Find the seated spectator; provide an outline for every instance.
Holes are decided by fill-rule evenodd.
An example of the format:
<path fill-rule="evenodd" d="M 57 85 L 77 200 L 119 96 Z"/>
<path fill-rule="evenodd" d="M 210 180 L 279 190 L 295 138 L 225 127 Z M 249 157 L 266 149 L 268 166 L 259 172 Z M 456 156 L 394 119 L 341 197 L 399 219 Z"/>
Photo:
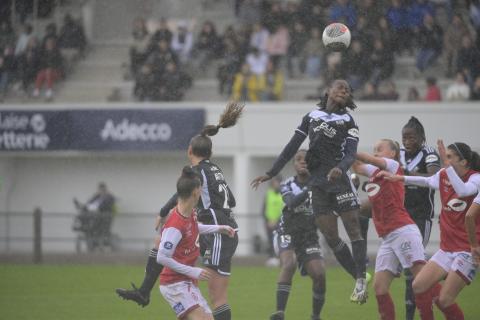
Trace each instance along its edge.
<path fill-rule="evenodd" d="M 135 79 L 135 83 L 134 90 L 133 94 L 138 101 L 155 101 L 158 96 L 157 82 L 154 75 L 152 66 L 149 64 L 144 64 L 136 74 Z"/>
<path fill-rule="evenodd" d="M 394 69 L 394 56 L 392 51 L 386 49 L 381 39 L 378 38 L 374 40 L 374 50 L 370 56 L 372 67 L 372 72 L 371 81 L 377 86 L 380 81 L 387 79 L 392 76 Z"/>
<path fill-rule="evenodd" d="M 244 63 L 240 71 L 235 76 L 232 89 L 232 100 L 239 101 L 246 101 L 255 102 L 259 101 L 259 96 L 261 88 L 259 79 L 257 75 L 251 72 L 249 64 Z"/>
<path fill-rule="evenodd" d="M 10 47 L 15 45 L 15 33 L 11 26 L 9 22 L 5 20 L 5 21 L 0 22 L 0 52 L 3 52 L 6 47 Z"/>
<path fill-rule="evenodd" d="M 261 75 L 265 73 L 267 64 L 269 59 L 267 54 L 261 52 L 257 49 L 253 48 L 246 58 L 246 61 L 249 66 L 249 70 L 254 74 L 257 75 Z"/>
<path fill-rule="evenodd" d="M 329 15 L 330 23 L 335 22 L 341 22 L 348 26 L 351 30 L 356 24 L 357 20 L 355 7 L 353 5 L 349 0 L 336 0 L 334 4 L 331 6 Z"/>
<path fill-rule="evenodd" d="M 365 51 L 362 44 L 357 40 L 353 40 L 350 49 L 346 52 L 344 61 L 342 62 L 343 71 L 349 84 L 350 84 L 353 90 L 363 87 L 365 81 L 369 78 L 371 69 L 371 63 L 369 55 Z"/>
<path fill-rule="evenodd" d="M 158 81 L 162 78 L 165 71 L 166 65 L 171 62 L 178 64 L 178 58 L 176 55 L 171 49 L 168 42 L 165 40 L 160 40 L 157 45 L 157 46 L 151 53 L 148 58 L 146 63 L 150 64 L 152 66 L 154 75 L 156 80 Z"/>
<path fill-rule="evenodd" d="M 193 47 L 193 35 L 188 29 L 186 23 L 182 22 L 177 25 L 177 31 L 173 33 L 173 39 L 172 37 L 171 47 L 178 57 L 183 64 L 187 63 L 190 59 L 191 51 Z"/>
<path fill-rule="evenodd" d="M 196 42 L 194 46 L 194 50 L 193 54 L 196 60 L 197 65 L 201 70 L 205 70 L 208 65 L 212 59 L 216 58 L 220 55 L 219 52 L 221 47 L 221 43 L 216 31 L 214 24 L 210 21 L 206 21 L 203 25 Z"/>
<path fill-rule="evenodd" d="M 367 54 L 370 54 L 373 50 L 374 34 L 373 30 L 369 28 L 365 17 L 359 17 L 356 27 L 352 32 L 352 39 L 359 40 L 357 41 L 361 42 L 364 49 Z"/>
<path fill-rule="evenodd" d="M 83 56 L 84 54 L 87 43 L 85 34 L 83 28 L 80 23 L 74 20 L 70 14 L 66 14 L 64 18 L 64 24 L 61 28 L 58 40 L 58 45 L 63 55 L 68 57 L 71 56 Z M 71 58 L 67 58 L 70 60 Z"/>
<path fill-rule="evenodd" d="M 307 40 L 303 54 L 306 62 L 306 67 L 305 71 L 308 76 L 312 78 L 317 78 L 320 74 L 322 66 L 323 55 L 324 51 L 324 46 L 321 37 L 321 31 L 317 28 L 313 28 L 311 31 L 311 37 Z"/>
<path fill-rule="evenodd" d="M 22 32 L 18 38 L 15 49 L 15 56 L 18 56 L 22 54 L 26 49 L 28 45 L 29 40 L 33 37 L 34 37 L 33 32 L 33 28 L 30 24 L 26 24 L 22 26 Z"/>
<path fill-rule="evenodd" d="M 443 32 L 440 26 L 436 23 L 431 15 L 426 14 L 424 18 L 424 23 L 420 28 L 418 34 L 418 41 L 420 49 L 418 53 L 416 65 L 418 70 L 421 72 L 425 71 L 426 69 L 434 63 L 440 54 L 442 49 L 443 39 Z"/>
<path fill-rule="evenodd" d="M 272 61 L 268 61 L 267 68 L 265 75 L 260 76 L 260 83 L 261 91 L 260 95 L 262 101 L 277 101 L 282 100 L 283 96 L 284 86 L 284 78 L 283 74 L 275 65 Z"/>
<path fill-rule="evenodd" d="M 135 76 L 139 70 L 139 69 L 145 62 L 148 57 L 149 40 L 149 35 L 144 18 L 137 18 L 134 22 L 132 33 L 132 43 L 129 50 L 130 58 L 130 71 L 133 76 Z"/>
<path fill-rule="evenodd" d="M 294 24 L 298 22 L 302 22 L 303 18 L 300 11 L 298 2 L 290 1 L 289 0 L 286 4 L 286 8 L 285 13 L 286 19 L 285 23 L 290 31 L 291 30 L 292 30 L 294 26 Z"/>
<path fill-rule="evenodd" d="M 53 41 L 57 44 L 58 43 L 57 26 L 55 23 L 50 23 L 46 25 L 45 29 L 45 33 L 41 43 L 41 47 L 44 48 L 47 41 L 50 39 L 55 40 Z"/>
<path fill-rule="evenodd" d="M 458 62 L 458 56 L 464 37 L 468 37 L 472 38 L 472 34 L 460 15 L 456 13 L 453 17 L 452 22 L 448 26 L 445 33 L 443 45 L 443 49 L 445 54 L 446 62 L 446 73 L 447 77 L 451 77 L 457 70 Z M 472 42 L 470 39 L 470 43 Z"/>
<path fill-rule="evenodd" d="M 378 91 L 377 87 L 374 83 L 370 82 L 366 82 L 368 83 L 365 83 L 362 95 L 359 97 L 359 101 L 360 100 L 372 101 L 381 100 L 381 96 Z"/>
<path fill-rule="evenodd" d="M 469 82 L 478 75 L 480 74 L 480 51 L 476 48 L 473 45 L 472 39 L 467 35 L 461 37 L 461 46 L 458 53 L 456 72 L 462 72 L 466 75 Z"/>
<path fill-rule="evenodd" d="M 22 54 L 17 57 L 17 65 L 18 75 L 22 83 L 22 87 L 25 92 L 28 93 L 30 92 L 29 88 L 36 78 L 40 65 L 40 49 L 38 46 L 38 41 L 35 37 L 31 37 L 28 43 L 26 48 Z"/>
<path fill-rule="evenodd" d="M 404 50 L 411 50 L 412 45 L 411 40 L 412 35 L 408 25 L 408 12 L 406 7 L 402 4 L 401 0 L 392 0 L 391 6 L 387 9 L 386 16 L 388 22 L 392 29 L 393 40 L 392 43 L 394 52 L 400 53 Z"/>
<path fill-rule="evenodd" d="M 466 80 L 466 76 L 461 72 L 457 72 L 455 82 L 450 85 L 447 90 L 446 95 L 446 99 L 449 101 L 465 101 L 469 100 L 470 96 L 470 88 L 467 83 Z"/>
<path fill-rule="evenodd" d="M 378 22 L 377 26 L 378 30 L 377 34 L 380 38 L 382 41 L 383 45 L 386 50 L 391 51 L 397 50 L 399 49 L 395 49 L 397 45 L 396 43 L 395 45 L 394 33 L 388 22 L 386 18 L 382 17 Z"/>
<path fill-rule="evenodd" d="M 290 42 L 287 55 L 287 62 L 288 74 L 290 78 L 294 78 L 298 74 L 297 69 L 300 74 L 303 74 L 305 70 L 305 63 L 304 54 L 306 45 L 309 40 L 309 35 L 304 26 L 301 22 L 295 22 L 293 28 L 291 32 Z"/>
<path fill-rule="evenodd" d="M 324 12 L 324 10 L 320 4 L 316 3 L 314 3 L 311 9 L 311 10 L 306 11 L 304 15 L 304 20 L 305 26 L 307 30 L 311 30 L 314 28 L 318 28 L 319 30 L 323 30 L 327 24 L 326 18 Z"/>
<path fill-rule="evenodd" d="M 470 7 L 469 14 L 470 20 L 475 30 L 476 36 L 477 34 L 475 43 L 476 47 L 480 48 L 480 1 L 470 1 Z"/>
<path fill-rule="evenodd" d="M 187 89 L 189 89 L 192 85 L 192 79 L 186 74 L 178 69 L 177 64 L 170 62 L 166 65 L 166 69 L 162 79 L 160 82 L 160 86 L 159 97 L 160 101 L 178 101 L 182 100 Z"/>
<path fill-rule="evenodd" d="M 263 22 L 266 28 L 271 32 L 273 32 L 278 29 L 279 25 L 285 25 L 288 19 L 279 2 L 271 2 L 270 9 L 268 10 L 267 8 L 265 15 L 263 19 Z M 268 8 L 268 1 L 266 5 Z"/>
<path fill-rule="evenodd" d="M 435 9 L 434 5 L 428 0 L 416 0 L 412 1 L 408 8 L 407 13 L 407 17 L 409 26 L 414 32 L 418 32 L 423 24 L 424 18 L 427 14 L 435 18 Z"/>
<path fill-rule="evenodd" d="M 470 100 L 474 100 L 476 101 L 480 100 L 480 76 L 479 76 L 475 79 L 471 93 Z"/>
<path fill-rule="evenodd" d="M 35 88 L 33 93 L 33 97 L 38 97 L 41 89 L 45 82 L 47 89 L 44 96 L 48 99 L 53 99 L 53 87 L 56 81 L 60 79 L 62 75 L 62 70 L 63 63 L 61 54 L 55 42 L 54 38 L 50 37 L 46 41 L 45 45 L 40 52 L 39 63 L 39 70 L 37 76 L 36 75 Z"/>
<path fill-rule="evenodd" d="M 157 29 L 153 34 L 150 40 L 150 43 L 148 51 L 149 54 L 157 49 L 158 43 L 163 40 L 167 42 L 167 44 L 170 44 L 172 39 L 173 35 L 168 26 L 168 22 L 165 18 L 161 18 Z"/>
<path fill-rule="evenodd" d="M 223 56 L 221 60 L 220 65 L 217 72 L 217 77 L 219 85 L 219 92 L 222 96 L 225 92 L 230 96 L 233 83 L 234 77 L 240 67 L 241 61 L 241 57 L 238 50 L 235 42 L 230 38 L 225 38 L 223 46 Z"/>
<path fill-rule="evenodd" d="M 290 41 L 289 32 L 285 25 L 280 25 L 274 32 L 270 34 L 267 44 L 267 52 L 271 60 L 276 68 L 280 68 L 283 64 L 283 61 L 286 56 L 288 49 Z"/>
<path fill-rule="evenodd" d="M 265 52 L 267 48 L 267 45 L 270 34 L 268 30 L 260 23 L 256 23 L 253 27 L 253 29 L 250 38 L 250 47 L 258 49 L 261 52 Z"/>
<path fill-rule="evenodd" d="M 407 99 L 407 101 L 412 102 L 421 100 L 420 99 L 420 95 L 417 89 L 418 88 L 412 87 L 411 86 L 408 90 Z"/>
<path fill-rule="evenodd" d="M 4 100 L 7 94 L 7 90 L 15 75 L 15 63 L 14 50 L 12 45 L 7 45 L 4 49 L 2 54 L 0 54 L 0 101 Z"/>
<path fill-rule="evenodd" d="M 381 93 L 381 96 L 382 100 L 389 101 L 397 101 L 399 97 L 399 95 L 396 89 L 395 83 L 392 81 L 387 81 L 384 88 Z"/>
<path fill-rule="evenodd" d="M 240 24 L 245 25 L 252 25 L 261 21 L 261 0 L 243 0 L 239 6 L 238 13 L 238 20 Z"/>
<path fill-rule="evenodd" d="M 429 77 L 426 79 L 427 89 L 426 94 L 424 98 L 425 101 L 430 102 L 435 102 L 440 101 L 442 100 L 440 88 L 437 85 L 437 79 L 433 77 Z"/>
<path fill-rule="evenodd" d="M 373 0 L 364 0 L 359 2 L 358 7 L 358 18 L 362 17 L 365 18 L 367 28 L 374 31 L 378 22 L 382 17 L 383 9 L 383 5 Z"/>

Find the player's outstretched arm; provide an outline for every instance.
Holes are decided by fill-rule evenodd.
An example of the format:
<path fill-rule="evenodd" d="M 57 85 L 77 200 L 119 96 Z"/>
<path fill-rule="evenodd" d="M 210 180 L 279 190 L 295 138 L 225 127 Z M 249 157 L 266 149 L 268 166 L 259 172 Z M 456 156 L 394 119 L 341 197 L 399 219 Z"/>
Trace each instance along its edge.
<path fill-rule="evenodd" d="M 231 227 L 227 225 L 205 225 L 200 223 L 198 224 L 199 232 L 200 234 L 219 233 L 227 235 L 233 238 L 235 235 L 236 230 Z"/>
<path fill-rule="evenodd" d="M 388 169 L 387 168 L 387 163 L 385 159 L 381 157 L 377 157 L 364 152 L 358 152 L 356 155 L 356 159 L 364 163 L 373 165 L 382 170 Z"/>

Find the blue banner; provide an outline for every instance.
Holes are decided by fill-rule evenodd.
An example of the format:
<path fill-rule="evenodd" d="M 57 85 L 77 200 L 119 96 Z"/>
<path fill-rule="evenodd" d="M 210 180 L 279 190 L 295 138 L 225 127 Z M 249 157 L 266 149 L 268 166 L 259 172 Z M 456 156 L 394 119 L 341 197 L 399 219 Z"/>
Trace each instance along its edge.
<path fill-rule="evenodd" d="M 91 151 L 148 151 L 185 150 L 191 138 L 200 132 L 205 122 L 205 113 L 203 109 L 163 109 L 159 110 L 141 109 L 114 109 L 112 110 L 73 110 L 55 111 L 39 110 L 35 111 L 11 110 L 0 110 L 0 151 L 43 151 L 68 150 Z"/>

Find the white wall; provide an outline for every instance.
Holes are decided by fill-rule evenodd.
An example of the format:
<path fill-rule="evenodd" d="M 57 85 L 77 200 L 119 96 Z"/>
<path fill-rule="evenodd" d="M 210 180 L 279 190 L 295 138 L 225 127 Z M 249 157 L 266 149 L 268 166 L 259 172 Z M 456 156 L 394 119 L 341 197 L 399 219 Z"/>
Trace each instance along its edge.
<path fill-rule="evenodd" d="M 105 181 L 113 193 L 118 197 L 120 214 L 113 229 L 123 237 L 146 239 L 140 246 L 145 247 L 153 234 L 151 227 L 154 215 L 174 191 L 174 183 L 181 169 L 187 162 L 184 152 L 147 154 L 60 153 L 0 154 L 0 211 L 30 212 L 38 205 L 46 212 L 67 212 L 73 216 L 72 196 L 84 200 L 93 193 L 99 181 Z M 261 186 L 258 191 L 250 190 L 249 181 L 268 170 L 274 159 L 292 135 L 303 115 L 315 106 L 310 103 L 247 104 L 244 115 L 236 127 L 220 131 L 214 138 L 214 160 L 222 167 L 237 199 L 236 213 L 239 217 L 241 244 L 239 253 L 247 253 L 251 250 L 246 243 L 254 234 L 263 233 L 263 224 L 261 219 L 245 220 L 239 216 L 246 213 L 259 213 L 265 186 Z M 401 128 L 413 114 L 424 123 L 429 144 L 434 144 L 437 137 L 443 138 L 446 143 L 461 141 L 468 143 L 476 150 L 480 150 L 479 132 L 480 108 L 479 104 L 455 104 L 359 103 L 359 110 L 353 113 L 359 125 L 361 138 L 359 148 L 363 150 L 370 150 L 377 139 L 385 137 L 400 140 Z M 51 109 L 86 108 L 123 108 L 150 107 L 154 108 L 175 107 L 180 108 L 200 106 L 207 108 L 207 122 L 215 123 L 224 107 L 223 103 L 206 104 L 186 102 L 181 104 L 103 105 L 49 105 Z M 71 238 L 71 219 L 50 219 L 44 222 L 45 234 Z M 31 232 L 31 222 L 26 218 L 11 221 L 10 234 L 28 236 Z M 138 219 L 120 219 L 121 215 L 126 212 L 151 214 Z M 25 105 L 13 106 L 3 105 L 1 109 L 39 109 L 38 105 Z M 4 220 L 0 219 L 0 237 L 5 233 Z M 73 248 L 70 242 L 59 249 L 66 250 Z M 291 168 L 285 168 L 284 177 L 292 173 Z M 438 232 L 432 235 L 433 240 L 438 239 Z M 371 239 L 376 239 L 373 230 Z"/>

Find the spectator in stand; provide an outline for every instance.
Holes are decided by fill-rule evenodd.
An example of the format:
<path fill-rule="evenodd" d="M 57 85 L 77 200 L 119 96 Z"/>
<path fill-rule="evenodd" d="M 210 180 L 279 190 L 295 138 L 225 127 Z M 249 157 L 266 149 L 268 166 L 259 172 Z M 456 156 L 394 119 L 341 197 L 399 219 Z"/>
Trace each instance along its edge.
<path fill-rule="evenodd" d="M 374 40 L 374 50 L 370 56 L 372 67 L 372 73 L 371 80 L 376 86 L 381 81 L 389 78 L 392 76 L 394 69 L 394 56 L 392 51 L 386 49 L 381 39 L 378 38 Z"/>
<path fill-rule="evenodd" d="M 168 22 L 165 18 L 161 18 L 157 29 L 153 34 L 151 38 L 149 47 L 148 51 L 149 55 L 151 52 L 156 50 L 159 42 L 163 40 L 168 44 L 170 44 L 172 39 L 173 35 L 168 26 Z"/>
<path fill-rule="evenodd" d="M 63 55 L 70 56 L 70 55 L 83 56 L 84 54 L 87 43 L 86 37 L 82 26 L 79 22 L 75 21 L 70 14 L 66 14 L 64 18 L 64 25 L 61 27 L 58 41 L 58 45 Z"/>
<path fill-rule="evenodd" d="M 260 52 L 258 49 L 253 48 L 246 58 L 246 62 L 248 63 L 250 71 L 254 74 L 257 75 L 261 75 L 265 73 L 267 64 L 269 59 L 268 55 L 265 53 Z"/>
<path fill-rule="evenodd" d="M 167 64 L 171 62 L 178 64 L 178 58 L 174 52 L 171 49 L 168 42 L 165 40 L 160 40 L 157 45 L 157 46 L 147 59 L 147 63 L 153 67 L 153 71 L 156 81 L 160 81 L 163 76 Z"/>
<path fill-rule="evenodd" d="M 433 77 L 429 77 L 426 79 L 427 89 L 426 94 L 424 100 L 428 102 L 435 102 L 440 101 L 442 100 L 440 88 L 437 85 L 437 79 Z"/>
<path fill-rule="evenodd" d="M 327 24 L 326 20 L 325 22 L 325 17 L 324 10 L 320 4 L 316 3 L 312 6 L 312 9 L 306 12 L 305 15 L 305 25 L 307 30 L 311 30 L 314 28 L 318 28 L 319 30 L 323 30 Z"/>
<path fill-rule="evenodd" d="M 160 86 L 160 101 L 179 101 L 183 99 L 186 90 L 190 88 L 192 84 L 191 78 L 183 72 L 179 70 L 176 64 L 172 62 L 170 62 L 166 65 L 166 69 L 162 80 Z"/>
<path fill-rule="evenodd" d="M 303 56 L 307 42 L 309 41 L 309 36 L 306 30 L 304 25 L 299 21 L 294 23 L 293 28 L 291 32 L 290 42 L 287 54 L 287 65 L 289 78 L 294 78 L 297 74 L 297 69 L 302 75 L 305 70 L 305 60 Z"/>
<path fill-rule="evenodd" d="M 373 0 L 364 0 L 359 3 L 357 11 L 358 11 L 358 18 L 362 17 L 365 18 L 368 29 L 373 30 L 376 28 L 378 21 L 382 18 L 383 10 L 383 5 L 377 1 L 377 3 Z"/>
<path fill-rule="evenodd" d="M 283 96 L 284 86 L 284 77 L 282 71 L 277 68 L 273 62 L 269 61 L 267 65 L 267 69 L 265 75 L 260 76 L 261 98 L 262 101 L 278 101 L 282 100 Z"/>
<path fill-rule="evenodd" d="M 470 101 L 471 100 L 477 101 L 480 100 L 480 76 L 477 76 L 477 77 L 474 82 L 473 87 L 471 91 Z"/>
<path fill-rule="evenodd" d="M 470 1 L 470 8 L 469 12 L 470 20 L 475 30 L 476 36 L 477 34 L 475 43 L 476 47 L 480 48 L 480 1 L 478 0 L 472 0 L 474 1 Z"/>
<path fill-rule="evenodd" d="M 215 26 L 211 21 L 206 21 L 203 25 L 196 41 L 193 54 L 196 60 L 197 64 L 201 70 L 205 70 L 206 66 L 211 62 L 211 60 L 218 57 L 221 46 L 220 38 L 218 37 Z"/>
<path fill-rule="evenodd" d="M 402 4 L 401 0 L 392 0 L 391 6 L 387 9 L 386 16 L 388 22 L 392 29 L 392 40 L 393 50 L 397 53 L 402 53 L 403 50 L 411 50 L 411 32 L 408 25 L 408 12 L 406 7 Z"/>
<path fill-rule="evenodd" d="M 9 22 L 5 20 L 5 21 L 0 22 L 0 52 L 4 52 L 2 51 L 8 46 L 14 46 L 15 44 L 15 33 L 11 26 Z"/>
<path fill-rule="evenodd" d="M 193 46 L 193 34 L 189 31 L 186 22 L 179 22 L 177 25 L 177 30 L 173 34 L 171 45 L 172 50 L 178 56 L 180 61 L 184 64 L 190 60 L 190 56 Z"/>
<path fill-rule="evenodd" d="M 317 28 L 311 28 L 311 36 L 306 43 L 304 51 L 304 55 L 306 63 L 306 67 L 305 71 L 308 76 L 312 78 L 317 78 L 320 74 L 322 66 L 323 55 L 324 51 L 324 46 L 321 37 L 321 31 Z"/>
<path fill-rule="evenodd" d="M 143 65 L 148 57 L 149 40 L 149 35 L 144 18 L 136 18 L 134 22 L 132 33 L 132 43 L 130 47 L 130 70 L 132 75 L 136 76 L 138 71 Z"/>
<path fill-rule="evenodd" d="M 288 27 L 289 30 L 292 30 L 296 22 L 301 22 L 303 18 L 302 17 L 299 9 L 299 5 L 298 2 L 290 1 L 288 1 L 286 5 L 285 16 L 286 16 L 286 20 L 285 22 Z"/>
<path fill-rule="evenodd" d="M 225 92 L 230 96 L 233 83 L 234 77 L 240 67 L 241 61 L 241 57 L 238 50 L 235 42 L 230 38 L 224 38 L 223 45 L 223 56 L 219 67 L 217 73 L 217 77 L 219 85 L 219 92 L 222 96 Z"/>
<path fill-rule="evenodd" d="M 46 85 L 45 97 L 49 100 L 53 98 L 53 87 L 56 81 L 60 79 L 62 75 L 63 69 L 63 62 L 61 54 L 59 50 L 53 37 L 48 37 L 45 44 L 40 53 L 39 64 L 39 70 L 37 76 L 36 75 L 35 88 L 33 93 L 33 97 L 38 97 L 40 94 L 40 90 L 45 83 Z"/>
<path fill-rule="evenodd" d="M 347 76 L 346 79 L 348 82 L 354 91 L 362 87 L 367 79 L 370 77 L 371 67 L 371 63 L 369 55 L 365 51 L 361 42 L 357 40 L 353 40 L 350 48 L 345 54 L 345 58 L 342 64 L 343 72 Z"/>
<path fill-rule="evenodd" d="M 392 81 L 387 81 L 385 85 L 384 91 L 381 93 L 382 100 L 389 101 L 396 101 L 399 99 L 399 95 L 396 89 L 395 83 Z"/>
<path fill-rule="evenodd" d="M 420 99 L 420 95 L 416 87 L 410 87 L 408 90 L 407 101 L 412 102 L 421 100 Z"/>
<path fill-rule="evenodd" d="M 384 48 L 389 51 L 393 52 L 396 47 L 396 44 L 394 44 L 395 39 L 394 38 L 394 33 L 388 22 L 387 18 L 382 17 L 378 22 L 377 29 L 377 35 L 381 38 Z"/>
<path fill-rule="evenodd" d="M 235 76 L 232 89 L 232 100 L 239 101 L 246 101 L 255 102 L 259 101 L 259 96 L 261 88 L 259 79 L 257 75 L 253 74 L 250 70 L 250 64 L 244 63 L 241 68 L 240 72 L 238 72 Z"/>
<path fill-rule="evenodd" d="M 241 25 L 252 25 L 261 21 L 261 0 L 243 0 L 239 6 L 238 15 L 238 19 Z"/>
<path fill-rule="evenodd" d="M 47 41 L 50 39 L 55 40 L 53 41 L 57 44 L 58 42 L 57 27 L 55 23 L 49 23 L 45 28 L 45 34 L 42 40 L 41 46 L 44 48 Z"/>
<path fill-rule="evenodd" d="M 28 42 L 27 46 L 23 53 L 17 57 L 17 65 L 18 75 L 21 80 L 23 90 L 27 93 L 31 92 L 29 89 L 31 85 L 34 81 L 38 73 L 40 65 L 40 54 L 38 45 L 38 41 L 35 37 L 31 37 Z"/>
<path fill-rule="evenodd" d="M 458 55 L 456 70 L 458 72 L 463 72 L 467 77 L 469 84 L 477 76 L 480 74 L 479 66 L 480 60 L 480 53 L 478 49 L 473 46 L 473 42 L 469 35 L 465 35 L 461 37 L 461 46 L 459 50 Z"/>
<path fill-rule="evenodd" d="M 334 4 L 331 6 L 329 14 L 330 23 L 335 22 L 342 22 L 350 28 L 352 29 L 355 27 L 357 20 L 355 7 L 353 5 L 349 0 L 336 0 Z"/>
<path fill-rule="evenodd" d="M 407 13 L 408 24 L 414 33 L 417 33 L 423 24 L 424 18 L 427 14 L 435 18 L 435 9 L 434 5 L 428 0 L 416 0 L 411 2 L 411 3 L 408 7 Z"/>
<path fill-rule="evenodd" d="M 263 22 L 267 29 L 271 32 L 275 32 L 275 30 L 277 30 L 280 25 L 282 25 L 286 24 L 287 20 L 287 18 L 285 12 L 283 12 L 281 5 L 277 2 L 272 2 L 270 8 L 266 13 Z M 268 7 L 268 2 L 267 5 Z"/>
<path fill-rule="evenodd" d="M 239 41 L 237 32 L 236 32 L 234 27 L 232 25 L 228 25 L 225 29 L 225 30 L 221 38 L 222 38 L 222 41 L 224 44 L 227 39 L 230 40 L 237 45 Z"/>
<path fill-rule="evenodd" d="M 366 82 L 364 86 L 363 93 L 359 98 L 359 100 L 372 101 L 374 101 L 381 100 L 381 96 L 378 91 L 377 86 L 372 82 Z"/>
<path fill-rule="evenodd" d="M 255 23 L 257 24 L 254 24 L 252 32 L 250 38 L 250 47 L 258 49 L 261 52 L 265 52 L 267 49 L 268 40 L 270 35 L 269 31 L 260 23 Z"/>
<path fill-rule="evenodd" d="M 6 98 L 8 88 L 15 74 L 15 60 L 13 46 L 10 45 L 5 47 L 2 54 L 0 54 L 0 101 L 2 101 Z"/>
<path fill-rule="evenodd" d="M 154 75 L 152 66 L 146 62 L 136 74 L 135 79 L 134 95 L 138 101 L 154 101 L 158 96 L 158 90 L 156 87 L 157 82 Z"/>
<path fill-rule="evenodd" d="M 33 32 L 33 28 L 30 24 L 26 24 L 22 26 L 22 32 L 18 38 L 15 49 L 15 56 L 19 56 L 24 53 L 28 45 L 29 41 L 33 36 L 34 38 Z"/>
<path fill-rule="evenodd" d="M 284 25 L 280 25 L 275 31 L 271 33 L 268 39 L 267 46 L 267 52 L 276 69 L 277 68 L 281 68 L 283 66 L 283 62 L 287 54 L 288 49 L 290 42 L 290 38 L 288 28 Z"/>
<path fill-rule="evenodd" d="M 470 96 L 470 88 L 467 83 L 466 78 L 466 76 L 462 73 L 464 72 L 457 72 L 455 82 L 450 85 L 447 90 L 446 95 L 446 99 L 449 101 L 465 101 L 469 100 Z"/>
<path fill-rule="evenodd" d="M 440 26 L 437 24 L 432 16 L 427 13 L 424 17 L 424 21 L 418 32 L 418 42 L 420 50 L 419 50 L 416 63 L 417 69 L 421 72 L 425 71 L 427 68 L 433 64 L 441 53 L 443 42 L 443 32 Z"/>
<path fill-rule="evenodd" d="M 452 22 L 448 26 L 445 33 L 443 45 L 443 49 L 445 54 L 446 62 L 446 76 L 451 77 L 456 70 L 458 63 L 458 56 L 461 46 L 462 48 L 463 37 L 467 36 L 468 37 L 473 37 L 468 27 L 459 14 L 455 14 L 452 19 Z M 460 35 L 465 35 L 462 37 L 458 35 Z"/>
<path fill-rule="evenodd" d="M 357 40 L 362 43 L 362 45 L 367 54 L 369 54 L 373 51 L 373 47 L 374 33 L 372 29 L 369 29 L 366 18 L 364 17 L 359 17 L 358 20 L 356 27 L 352 32 L 352 38 Z"/>

